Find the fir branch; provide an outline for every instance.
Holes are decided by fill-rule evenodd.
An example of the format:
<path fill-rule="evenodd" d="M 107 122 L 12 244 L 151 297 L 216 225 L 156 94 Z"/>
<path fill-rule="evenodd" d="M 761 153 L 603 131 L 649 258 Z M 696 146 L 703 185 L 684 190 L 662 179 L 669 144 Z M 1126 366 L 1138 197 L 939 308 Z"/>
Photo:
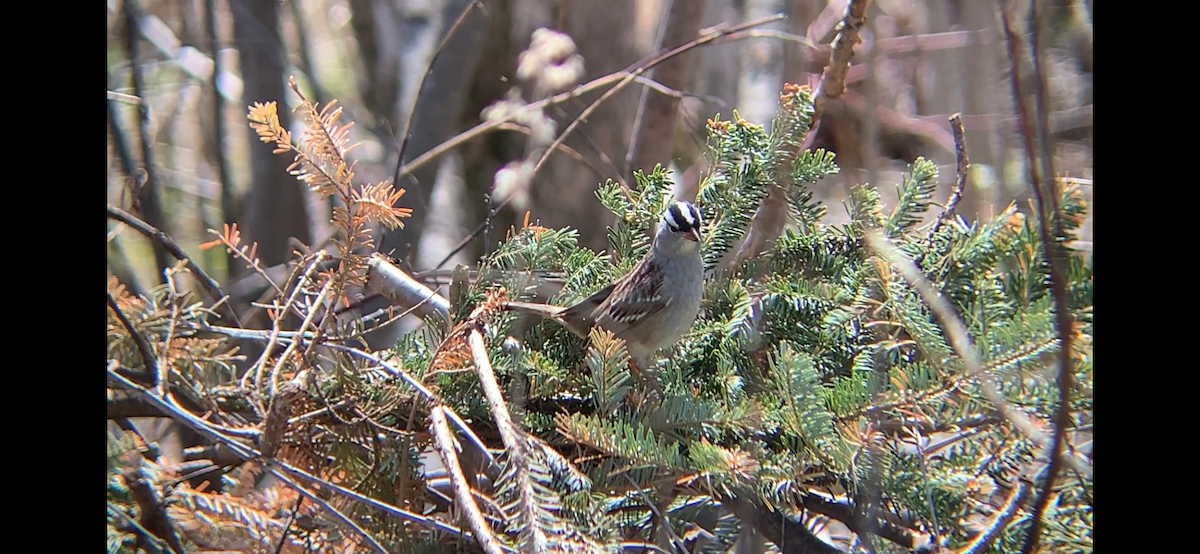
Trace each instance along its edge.
<path fill-rule="evenodd" d="M 184 554 L 185 550 L 175 530 L 175 523 L 170 516 L 169 507 L 165 507 L 159 493 L 151 486 L 152 478 L 143 466 L 139 466 L 136 470 L 126 474 L 124 479 L 131 496 L 138 506 L 140 511 L 139 522 L 142 529 L 151 531 L 154 536 L 163 541 L 173 554 Z"/>
<path fill-rule="evenodd" d="M 1018 480 L 1000 508 L 993 514 L 989 521 L 984 527 L 985 531 L 981 533 L 970 543 L 958 551 L 958 554 L 983 554 L 989 549 L 1000 533 L 1004 531 L 1026 501 L 1032 488 L 1025 480 Z"/>
<path fill-rule="evenodd" d="M 928 208 L 932 194 L 937 185 L 938 169 L 936 164 L 923 158 L 917 158 L 909 168 L 909 175 L 899 191 L 896 205 L 892 213 L 887 219 L 884 226 L 887 236 L 894 238 L 904 231 L 920 222 L 920 215 Z"/>
<path fill-rule="evenodd" d="M 530 461 L 523 435 L 517 428 L 511 417 L 498 384 L 487 353 L 482 333 L 477 327 L 470 332 L 468 339 L 472 361 L 491 412 L 506 448 L 506 454 L 517 488 L 519 523 L 530 536 L 531 551 L 537 553 L 544 552 L 549 541 L 540 524 L 542 518 L 539 514 L 541 509 L 530 475 Z"/>
<path fill-rule="evenodd" d="M 821 81 L 813 95 L 811 121 L 819 122 L 809 132 L 804 142 L 809 144 L 824 113 L 825 104 L 830 100 L 840 98 L 845 89 L 845 82 L 854 48 L 860 41 L 859 35 L 866 22 L 867 0 L 849 0 L 838 33 L 834 40 L 828 64 L 822 74 Z M 739 263 L 761 252 L 766 244 L 777 237 L 783 226 L 789 191 L 784 187 L 777 186 L 772 188 L 754 216 L 754 222 L 749 229 L 745 244 L 739 251 Z"/>
<path fill-rule="evenodd" d="M 945 298 L 940 295 L 907 257 L 878 234 L 868 234 L 866 238 L 869 245 L 887 259 L 917 291 L 929 306 L 948 336 L 955 352 L 965 365 L 967 373 L 979 376 L 980 387 L 987 399 L 992 402 L 997 411 L 1025 435 L 1040 446 L 1047 447 L 1051 445 L 1050 439 L 1033 422 L 1028 415 L 1013 406 L 1001 395 L 991 377 L 985 373 L 963 323 L 955 314 L 953 308 Z M 1084 476 L 1091 472 L 1073 458 L 1066 458 Z M 1061 338 L 1059 358 L 1069 357 L 1069 353 L 1061 349 Z M 1069 409 L 1068 405 L 1061 409 Z"/>
<path fill-rule="evenodd" d="M 632 385 L 632 378 L 627 364 L 628 356 L 624 343 L 606 330 L 596 327 L 591 330 L 586 360 L 589 369 L 597 413 L 604 414 L 612 413 L 624 400 Z"/>

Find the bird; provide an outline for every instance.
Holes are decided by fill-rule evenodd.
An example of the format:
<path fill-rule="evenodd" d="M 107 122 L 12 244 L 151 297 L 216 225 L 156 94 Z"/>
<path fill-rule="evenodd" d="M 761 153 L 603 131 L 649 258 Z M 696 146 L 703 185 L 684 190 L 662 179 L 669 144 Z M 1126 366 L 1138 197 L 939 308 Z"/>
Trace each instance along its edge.
<path fill-rule="evenodd" d="M 642 373 L 653 367 L 657 351 L 673 346 L 693 324 L 700 310 L 703 278 L 703 263 L 700 251 L 703 221 L 700 211 L 688 201 L 676 201 L 669 205 L 660 218 L 650 249 L 628 274 L 576 304 L 567 307 L 514 301 L 507 304 L 508 310 L 536 315 L 556 321 L 583 338 L 587 338 L 592 328 L 597 326 L 624 340 L 632 364 Z"/>

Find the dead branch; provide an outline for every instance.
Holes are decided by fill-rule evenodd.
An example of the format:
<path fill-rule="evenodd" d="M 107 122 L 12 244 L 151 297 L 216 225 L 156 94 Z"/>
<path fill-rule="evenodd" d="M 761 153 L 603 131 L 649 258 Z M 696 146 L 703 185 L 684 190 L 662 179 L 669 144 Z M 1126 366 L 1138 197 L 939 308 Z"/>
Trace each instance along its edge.
<path fill-rule="evenodd" d="M 935 235 L 942 226 L 951 219 L 964 191 L 969 173 L 970 163 L 965 142 L 965 137 L 961 115 L 956 113 L 948 117 L 950 122 L 954 137 L 957 162 L 955 186 L 941 214 L 930 231 L 928 236 L 931 246 Z"/>
<path fill-rule="evenodd" d="M 860 41 L 859 34 L 866 22 L 867 0 L 851 0 L 847 6 L 842 20 L 841 29 L 834 41 L 829 63 L 813 96 L 812 126 L 807 144 L 815 135 L 828 100 L 840 98 L 845 90 L 845 81 L 854 47 Z M 789 183 L 779 183 L 772 187 L 753 217 L 744 242 L 734 257 L 731 265 L 735 267 L 760 252 L 780 234 L 786 221 L 788 205 L 787 196 Z"/>
<path fill-rule="evenodd" d="M 387 550 L 375 539 L 352 520 L 316 494 L 296 482 L 293 477 L 298 477 L 321 485 L 323 489 L 331 490 L 347 497 L 408 521 L 424 525 L 430 529 L 458 534 L 456 529 L 438 521 L 367 497 L 298 469 L 278 460 L 266 459 L 265 466 L 271 473 L 286 483 L 307 499 L 322 507 L 325 511 L 362 538 L 371 547 L 382 554 L 387 554 Z M 109 377 L 150 405 L 213 442 L 225 446 L 230 453 L 245 461 L 261 458 L 261 454 L 245 444 L 227 435 L 217 426 L 201 419 L 175 406 L 153 392 L 125 378 L 110 367 L 107 371 Z"/>
<path fill-rule="evenodd" d="M 221 306 L 234 323 L 242 325 L 237 316 L 225 301 L 227 296 L 215 281 L 187 255 L 171 237 L 157 228 L 131 214 L 108 203 L 107 208 L 107 216 L 131 227 L 161 246 L 178 260 L 184 262 L 187 267 L 214 301 L 214 306 Z"/>
<path fill-rule="evenodd" d="M 457 443 L 451 434 L 442 406 L 435 406 L 430 413 L 430 425 L 438 451 L 450 479 L 450 484 L 456 498 L 458 507 L 462 510 L 472 531 L 473 536 L 487 554 L 504 554 L 501 545 L 473 498 L 471 489 L 460 465 L 457 452 Z"/>
<path fill-rule="evenodd" d="M 375 252 L 367 262 L 369 270 L 367 286 L 384 296 L 396 304 L 406 308 L 416 308 L 418 314 L 423 318 L 436 314 L 450 322 L 449 301 L 410 276 L 381 254 Z"/>
<path fill-rule="evenodd" d="M 140 509 L 139 524 L 164 542 L 171 552 L 178 554 L 183 554 L 185 551 L 170 517 L 165 512 L 163 504 L 160 500 L 158 495 L 151 485 L 151 478 L 147 475 L 144 467 L 139 466 L 136 470 L 128 472 L 123 476 L 131 495 Z"/>

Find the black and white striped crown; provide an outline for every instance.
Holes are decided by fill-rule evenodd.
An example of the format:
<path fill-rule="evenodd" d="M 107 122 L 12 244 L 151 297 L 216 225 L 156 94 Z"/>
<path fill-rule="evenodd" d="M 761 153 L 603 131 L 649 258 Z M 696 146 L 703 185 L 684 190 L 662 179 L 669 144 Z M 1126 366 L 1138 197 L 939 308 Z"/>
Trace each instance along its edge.
<path fill-rule="evenodd" d="M 688 202 L 684 201 L 677 201 L 669 207 L 667 211 L 663 214 L 663 220 L 673 232 L 688 232 L 694 229 L 697 231 L 701 230 L 702 218 L 700 212 L 695 206 Z"/>

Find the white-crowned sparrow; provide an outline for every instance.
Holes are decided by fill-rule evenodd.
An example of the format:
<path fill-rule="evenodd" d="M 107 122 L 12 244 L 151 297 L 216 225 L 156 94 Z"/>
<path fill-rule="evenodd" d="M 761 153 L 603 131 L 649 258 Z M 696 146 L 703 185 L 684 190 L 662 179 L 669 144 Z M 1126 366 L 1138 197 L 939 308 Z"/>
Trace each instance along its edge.
<path fill-rule="evenodd" d="M 508 304 L 509 309 L 555 319 L 576 334 L 586 338 L 591 328 L 597 325 L 625 341 L 632 363 L 640 370 L 650 370 L 657 350 L 672 346 L 692 325 L 699 311 L 702 293 L 703 269 L 700 247 L 702 218 L 696 207 L 684 200 L 672 204 L 662 215 L 650 249 L 629 274 L 570 307 L 514 302 Z"/>

